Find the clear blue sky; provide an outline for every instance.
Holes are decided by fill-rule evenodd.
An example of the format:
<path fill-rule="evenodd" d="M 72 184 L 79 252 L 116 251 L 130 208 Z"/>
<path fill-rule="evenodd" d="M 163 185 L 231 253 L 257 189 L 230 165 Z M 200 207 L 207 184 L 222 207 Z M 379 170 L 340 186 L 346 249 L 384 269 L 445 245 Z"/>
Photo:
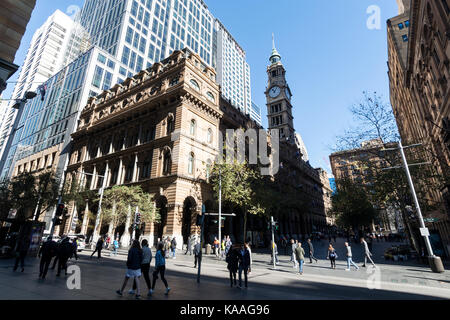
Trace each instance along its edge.
<path fill-rule="evenodd" d="M 389 100 L 389 92 L 387 72 L 387 50 L 386 19 L 397 15 L 396 0 L 276 0 L 205 0 L 211 11 L 227 28 L 247 53 L 247 60 L 251 68 L 252 93 L 254 102 L 263 109 L 263 126 L 267 128 L 267 123 L 264 91 L 267 84 L 266 68 L 272 45 L 271 34 L 275 33 L 276 45 L 287 71 L 287 79 L 293 94 L 294 126 L 304 139 L 313 166 L 322 167 L 330 172 L 328 156 L 336 135 L 352 124 L 352 118 L 348 110 L 349 106 L 360 100 L 363 91 L 376 91 L 382 94 L 385 100 Z M 15 64 L 22 64 L 34 31 L 58 8 L 65 13 L 70 5 L 82 6 L 84 0 L 39 0 L 34 11 L 16 58 Z M 366 13 L 367 8 L 375 4 L 381 8 L 381 30 L 369 30 L 365 24 L 370 15 Z M 3 96 L 6 98 L 10 96 L 13 86 L 9 85 Z"/>

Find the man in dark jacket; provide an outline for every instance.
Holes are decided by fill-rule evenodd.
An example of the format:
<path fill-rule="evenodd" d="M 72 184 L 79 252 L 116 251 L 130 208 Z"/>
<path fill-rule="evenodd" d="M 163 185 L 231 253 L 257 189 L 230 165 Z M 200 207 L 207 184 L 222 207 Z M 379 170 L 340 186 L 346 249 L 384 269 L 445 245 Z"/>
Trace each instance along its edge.
<path fill-rule="evenodd" d="M 317 264 L 318 260 L 318 259 L 314 257 L 314 249 L 313 245 L 310 238 L 309 240 L 308 238 L 307 242 L 309 250 L 309 253 L 310 263 L 313 263 L 313 258 L 316 262 Z"/>
<path fill-rule="evenodd" d="M 196 244 L 194 246 L 194 251 L 195 262 L 194 269 L 195 267 L 196 269 L 198 261 L 200 264 L 200 261 L 201 245 L 199 240 L 197 240 Z"/>
<path fill-rule="evenodd" d="M 174 237 L 171 242 L 171 246 L 172 254 L 173 259 L 176 259 L 176 251 L 177 245 L 176 238 Z"/>
<path fill-rule="evenodd" d="M 230 277 L 231 287 L 233 287 L 233 278 L 234 280 L 234 285 L 237 286 L 236 275 L 238 268 L 239 258 L 238 256 L 237 249 L 230 247 L 228 251 L 226 256 L 227 268 L 229 271 Z"/>
<path fill-rule="evenodd" d="M 103 248 L 103 239 L 104 238 L 100 237 L 97 242 L 96 247 L 94 251 L 91 256 L 91 259 L 93 255 L 97 252 L 98 252 L 98 259 L 102 258 L 101 257 L 101 252 Z"/>
<path fill-rule="evenodd" d="M 61 269 L 65 269 L 65 275 L 67 275 L 67 262 L 73 252 L 73 247 L 68 237 L 67 237 L 62 240 L 58 253 L 58 271 L 56 275 L 56 276 L 60 276 Z"/>
<path fill-rule="evenodd" d="M 56 255 L 57 245 L 53 240 L 52 236 L 49 236 L 46 242 L 44 242 L 39 251 L 38 256 L 41 258 L 40 263 L 40 272 L 39 277 L 43 280 L 45 279 L 52 257 Z"/>
<path fill-rule="evenodd" d="M 246 245 L 241 245 L 238 256 L 239 258 L 239 285 L 238 289 L 242 287 L 242 271 L 244 271 L 245 283 L 245 288 L 249 287 L 248 286 L 248 270 L 250 266 L 250 254 L 248 250 L 245 246 Z"/>
<path fill-rule="evenodd" d="M 13 270 L 14 271 L 16 271 L 18 267 L 20 260 L 21 268 L 21 272 L 24 272 L 24 263 L 28 250 L 30 246 L 30 240 L 29 236 L 25 235 L 18 241 L 18 243 L 16 249 L 16 257 L 15 264 Z"/>

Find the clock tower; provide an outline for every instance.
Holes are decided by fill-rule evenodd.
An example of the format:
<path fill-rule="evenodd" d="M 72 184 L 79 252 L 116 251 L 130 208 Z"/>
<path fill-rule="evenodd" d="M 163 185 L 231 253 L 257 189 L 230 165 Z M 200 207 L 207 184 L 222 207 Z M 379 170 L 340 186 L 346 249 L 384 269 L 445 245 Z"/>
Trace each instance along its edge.
<path fill-rule="evenodd" d="M 268 79 L 268 85 L 266 91 L 268 122 L 269 129 L 279 129 L 280 133 L 280 141 L 295 143 L 295 132 L 293 122 L 291 99 L 292 95 L 286 80 L 286 71 L 281 61 L 281 57 L 277 50 L 276 51 L 274 40 L 273 43 L 273 49 L 270 58 L 270 64 L 267 69 Z"/>

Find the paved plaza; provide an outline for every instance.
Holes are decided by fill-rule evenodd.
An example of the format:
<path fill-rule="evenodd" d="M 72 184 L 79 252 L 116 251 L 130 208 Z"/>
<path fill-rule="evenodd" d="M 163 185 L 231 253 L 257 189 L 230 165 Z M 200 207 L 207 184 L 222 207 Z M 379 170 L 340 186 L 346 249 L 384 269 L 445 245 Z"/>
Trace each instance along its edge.
<path fill-rule="evenodd" d="M 450 299 L 450 270 L 440 274 L 432 273 L 428 267 L 412 261 L 387 263 L 382 257 L 382 253 L 389 243 L 374 243 L 374 258 L 378 268 L 362 268 L 358 271 L 345 271 L 343 239 L 338 239 L 336 246 L 338 254 L 337 269 L 331 270 L 329 261 L 325 259 L 326 253 L 326 242 L 315 243 L 316 255 L 319 259 L 318 263 L 310 264 L 307 257 L 305 263 L 304 274 L 300 276 L 287 255 L 279 255 L 280 263 L 273 271 L 269 253 L 253 253 L 253 267 L 249 279 L 249 289 L 230 288 L 226 263 L 212 256 L 203 256 L 201 283 L 196 282 L 197 271 L 194 267 L 194 258 L 178 250 L 176 259 L 166 259 L 166 277 L 172 290 L 169 296 L 165 296 L 163 283 L 159 279 L 153 297 L 147 299 L 145 281 L 141 279 L 144 300 L 263 300 L 352 299 Z M 53 299 L 76 300 L 125 300 L 135 298 L 127 294 L 120 298 L 114 293 L 121 286 L 125 272 L 126 251 L 122 251 L 117 257 L 109 257 L 109 250 L 103 250 L 103 258 L 99 261 L 96 257 L 89 259 L 91 251 L 87 250 L 80 254 L 78 261 L 70 260 L 69 265 L 79 266 L 81 273 L 81 289 L 68 290 L 67 281 L 68 277 L 55 277 L 55 271 L 49 270 L 46 281 L 38 280 L 38 266 L 39 262 L 37 258 L 27 258 L 24 273 L 12 271 L 14 260 L 0 260 L 0 299 L 26 299 L 49 300 Z M 354 259 L 360 266 L 362 252 L 359 244 L 353 244 Z"/>

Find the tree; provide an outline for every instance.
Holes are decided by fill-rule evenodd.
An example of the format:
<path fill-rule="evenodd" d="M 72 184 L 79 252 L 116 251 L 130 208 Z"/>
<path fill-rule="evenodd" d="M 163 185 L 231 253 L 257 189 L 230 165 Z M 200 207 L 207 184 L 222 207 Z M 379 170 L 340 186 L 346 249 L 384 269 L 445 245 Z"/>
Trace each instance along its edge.
<path fill-rule="evenodd" d="M 363 188 L 349 179 L 341 179 L 337 184 L 337 192 L 332 196 L 333 212 L 336 216 L 337 224 L 345 228 L 358 229 L 365 226 L 368 226 L 377 215 L 377 212 L 374 208 Z"/>
<path fill-rule="evenodd" d="M 154 205 L 150 194 L 144 192 L 140 186 L 115 186 L 110 189 L 108 189 L 104 192 L 102 205 L 103 211 L 103 221 L 107 223 L 112 223 L 113 229 L 122 224 L 126 223 L 128 215 L 129 208 L 139 207 L 139 211 L 141 214 L 141 221 L 144 223 L 159 222 L 160 216 Z"/>
<path fill-rule="evenodd" d="M 265 210 L 261 203 L 258 203 L 255 191 L 252 187 L 257 180 L 260 179 L 259 174 L 248 166 L 246 162 L 240 162 L 236 160 L 230 162 L 216 162 L 212 168 L 211 173 L 211 181 L 215 194 L 219 195 L 219 179 L 221 180 L 222 200 L 230 204 L 233 209 L 242 208 L 244 215 L 244 241 L 245 241 L 247 222 L 247 213 L 254 214 L 261 214 L 265 212 Z"/>

